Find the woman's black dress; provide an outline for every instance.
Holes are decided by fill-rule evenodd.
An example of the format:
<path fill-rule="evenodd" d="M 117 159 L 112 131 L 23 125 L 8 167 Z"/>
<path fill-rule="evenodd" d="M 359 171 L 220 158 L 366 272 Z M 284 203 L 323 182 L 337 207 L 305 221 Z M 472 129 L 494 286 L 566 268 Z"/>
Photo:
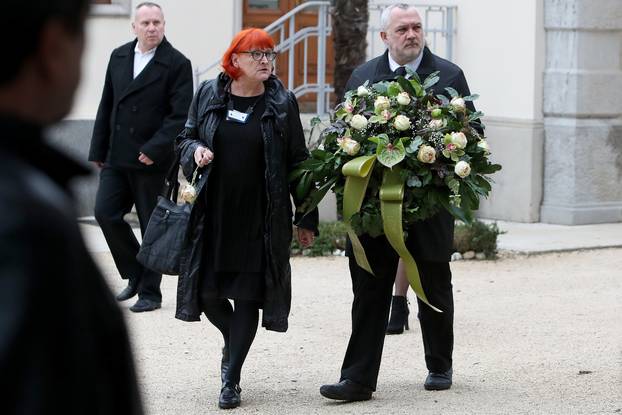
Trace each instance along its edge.
<path fill-rule="evenodd" d="M 230 95 L 235 109 L 241 112 L 247 112 L 248 107 L 255 106 L 245 125 L 232 121 L 222 120 L 215 134 L 213 148 L 214 156 L 205 194 L 207 211 L 205 231 L 205 248 L 203 265 L 201 290 L 203 298 L 223 298 L 260 301 L 264 300 L 264 220 L 266 208 L 264 151 L 260 120 L 265 108 L 264 95 L 252 97 L 241 97 Z"/>

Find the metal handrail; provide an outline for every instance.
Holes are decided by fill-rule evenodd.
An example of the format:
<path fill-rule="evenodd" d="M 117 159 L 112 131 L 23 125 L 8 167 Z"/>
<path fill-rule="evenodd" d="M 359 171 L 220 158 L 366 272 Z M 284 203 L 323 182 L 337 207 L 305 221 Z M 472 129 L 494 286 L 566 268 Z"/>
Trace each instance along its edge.
<path fill-rule="evenodd" d="M 263 29 L 270 34 L 280 31 L 280 39 L 275 48 L 278 52 L 288 52 L 288 72 L 287 87 L 298 97 L 311 93 L 316 93 L 316 113 L 325 114 L 328 107 L 329 94 L 334 90 L 326 81 L 326 65 L 327 37 L 331 34 L 330 15 L 331 1 L 308 1 L 294 8 Z M 308 69 L 307 65 L 308 49 L 308 39 L 317 35 L 317 58 L 316 83 L 308 83 Z M 318 25 L 303 28 L 298 31 L 295 30 L 295 19 L 298 14 L 311 7 L 318 8 Z M 304 47 L 303 84 L 294 87 L 294 78 L 295 58 L 294 47 L 304 41 Z M 198 86 L 200 77 L 220 64 L 219 60 L 202 69 L 195 68 L 195 87 Z M 287 39 L 285 35 L 285 26 L 289 22 L 289 29 Z"/>

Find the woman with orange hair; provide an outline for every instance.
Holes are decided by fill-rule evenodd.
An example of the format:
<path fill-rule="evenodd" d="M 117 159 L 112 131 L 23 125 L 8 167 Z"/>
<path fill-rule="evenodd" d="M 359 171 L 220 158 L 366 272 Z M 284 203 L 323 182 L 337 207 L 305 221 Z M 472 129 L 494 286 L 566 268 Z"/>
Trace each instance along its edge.
<path fill-rule="evenodd" d="M 297 183 L 288 183 L 288 173 L 308 157 L 296 99 L 273 74 L 274 41 L 264 30 L 252 28 L 238 32 L 222 59 L 223 72 L 215 79 L 202 83 L 195 94 L 184 130 L 177 139 L 180 163 L 187 178 L 197 171 L 200 175 L 195 185 L 197 197 L 193 206 L 182 270 L 178 284 L 177 318 L 187 321 L 198 321 L 202 311 L 211 323 L 222 333 L 224 340 L 221 365 L 222 387 L 218 403 L 221 408 L 233 408 L 240 405 L 240 375 L 242 366 L 255 336 L 258 322 L 258 310 L 262 307 L 262 326 L 269 330 L 283 332 L 287 330 L 291 298 L 289 251 L 292 235 L 292 211 L 290 197 Z M 304 216 L 296 214 L 297 236 L 303 246 L 310 246 L 317 231 L 317 211 Z"/>

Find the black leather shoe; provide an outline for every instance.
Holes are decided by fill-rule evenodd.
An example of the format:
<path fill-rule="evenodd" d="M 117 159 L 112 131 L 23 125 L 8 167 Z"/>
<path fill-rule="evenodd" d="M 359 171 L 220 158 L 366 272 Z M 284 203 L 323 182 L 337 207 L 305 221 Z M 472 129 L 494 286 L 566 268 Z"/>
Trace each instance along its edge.
<path fill-rule="evenodd" d="M 139 298 L 137 302 L 132 306 L 130 307 L 130 311 L 138 313 L 139 312 L 143 312 L 152 311 L 161 308 L 161 304 L 162 303 L 147 299 L 141 299 Z"/>
<path fill-rule="evenodd" d="M 242 389 L 237 384 L 233 386 L 229 384 L 225 384 L 222 388 L 220 393 L 219 400 L 219 408 L 224 409 L 231 409 L 240 406 L 241 402 L 241 398 L 240 394 Z"/>
<path fill-rule="evenodd" d="M 407 300 L 405 296 L 393 296 L 392 301 L 390 318 L 388 324 L 386 332 L 388 334 L 403 334 L 404 329 L 409 330 L 409 325 L 408 320 L 409 312 Z"/>
<path fill-rule="evenodd" d="M 221 370 L 221 382 L 224 387 L 226 375 L 229 368 L 229 351 L 227 347 L 226 346 L 222 349 Z"/>
<path fill-rule="evenodd" d="M 427 390 L 445 390 L 449 389 L 452 385 L 452 368 L 444 372 L 438 373 L 433 372 L 429 372 L 424 384 L 424 388 Z"/>
<path fill-rule="evenodd" d="M 335 384 L 324 385 L 320 387 L 320 394 L 325 397 L 330 399 L 346 401 L 363 401 L 371 399 L 373 390 L 370 388 L 356 383 L 350 380 L 345 379 Z"/>
<path fill-rule="evenodd" d="M 138 290 L 138 284 L 130 280 L 125 288 L 116 296 L 116 300 L 119 301 L 125 301 L 133 297 L 137 294 Z"/>

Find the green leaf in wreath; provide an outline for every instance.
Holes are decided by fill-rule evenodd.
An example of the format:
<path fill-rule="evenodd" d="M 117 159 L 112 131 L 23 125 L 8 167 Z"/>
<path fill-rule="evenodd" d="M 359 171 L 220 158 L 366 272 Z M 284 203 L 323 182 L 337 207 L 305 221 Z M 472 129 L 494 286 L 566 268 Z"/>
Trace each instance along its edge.
<path fill-rule="evenodd" d="M 404 91 L 408 93 L 413 96 L 417 96 L 417 91 L 413 85 L 405 78 L 401 76 L 397 76 L 396 80 Z"/>
<path fill-rule="evenodd" d="M 401 91 L 402 93 L 402 89 L 400 86 L 397 82 L 391 82 L 388 87 L 387 91 L 387 95 L 390 97 L 396 97 Z"/>
<path fill-rule="evenodd" d="M 406 183 L 408 187 L 417 187 L 417 188 L 422 186 L 422 182 L 421 179 L 417 176 L 415 175 L 413 175 L 409 177 Z"/>
<path fill-rule="evenodd" d="M 480 111 L 476 111 L 472 113 L 470 113 L 468 118 L 468 122 L 471 122 L 476 120 L 484 116 L 484 113 Z"/>
<path fill-rule="evenodd" d="M 398 139 L 395 144 L 388 143 L 382 149 L 379 144 L 377 151 L 377 158 L 379 162 L 389 168 L 391 168 L 401 162 L 405 158 L 406 152 L 403 144 L 401 139 Z"/>
<path fill-rule="evenodd" d="M 412 142 L 410 142 L 406 148 L 406 152 L 409 154 L 416 153 L 423 142 L 423 140 L 421 136 L 415 136 Z"/>
<path fill-rule="evenodd" d="M 479 98 L 479 94 L 472 94 L 462 98 L 465 101 L 474 101 L 478 99 Z"/>
<path fill-rule="evenodd" d="M 442 94 L 439 94 L 435 96 L 441 101 L 441 105 L 444 106 L 445 106 L 449 105 L 450 101 L 449 100 L 446 96 Z"/>
<path fill-rule="evenodd" d="M 311 172 L 306 172 L 301 178 L 296 187 L 296 197 L 300 200 L 305 199 L 308 193 L 312 183 L 312 176 Z"/>
<path fill-rule="evenodd" d="M 423 88 L 427 90 L 428 89 L 435 85 L 440 79 L 439 75 L 440 71 L 436 71 L 432 73 L 427 77 L 426 78 L 423 83 Z"/>
<path fill-rule="evenodd" d="M 454 88 L 450 87 L 446 87 L 445 89 L 452 98 L 460 97 L 459 96 L 459 94 Z"/>

